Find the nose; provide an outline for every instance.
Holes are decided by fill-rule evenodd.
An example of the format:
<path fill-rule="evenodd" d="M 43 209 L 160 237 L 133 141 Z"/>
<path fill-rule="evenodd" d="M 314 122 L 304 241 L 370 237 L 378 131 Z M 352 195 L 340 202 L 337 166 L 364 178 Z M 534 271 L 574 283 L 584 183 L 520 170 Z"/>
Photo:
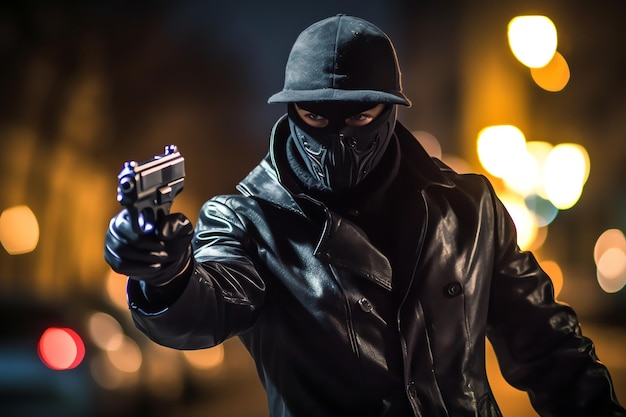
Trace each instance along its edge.
<path fill-rule="evenodd" d="M 358 141 L 354 133 L 354 129 L 351 127 L 344 124 L 341 126 L 335 127 L 333 130 L 337 136 L 338 140 L 344 144 L 344 146 L 351 148 L 356 148 L 358 145 Z"/>

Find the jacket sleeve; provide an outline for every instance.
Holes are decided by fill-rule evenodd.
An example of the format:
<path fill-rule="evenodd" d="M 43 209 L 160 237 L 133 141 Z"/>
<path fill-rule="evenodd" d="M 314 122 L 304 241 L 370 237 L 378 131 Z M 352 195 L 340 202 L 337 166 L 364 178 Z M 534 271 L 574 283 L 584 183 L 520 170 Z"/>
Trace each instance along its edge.
<path fill-rule="evenodd" d="M 228 205 L 213 199 L 202 207 L 196 227 L 193 243 L 194 255 L 192 260 L 193 266 L 187 282 L 172 302 L 165 305 L 151 302 L 137 281 L 129 280 L 127 292 L 132 316 L 137 327 L 154 341 L 162 345 L 179 349 L 195 349 L 215 346 L 230 337 L 244 332 L 254 323 L 265 297 L 265 285 L 248 253 L 251 243 L 246 231 L 245 223 Z"/>
<path fill-rule="evenodd" d="M 541 416 L 626 416 L 626 411 L 618 404 L 608 370 L 598 361 L 592 341 L 583 335 L 576 314 L 571 307 L 555 301 L 553 284 L 531 253 L 522 251 L 518 248 L 515 227 L 504 207 L 492 191 L 496 218 L 496 242 L 494 272 L 490 299 L 488 335 L 496 353 L 503 376 L 512 386 L 528 392 L 533 406 Z"/>

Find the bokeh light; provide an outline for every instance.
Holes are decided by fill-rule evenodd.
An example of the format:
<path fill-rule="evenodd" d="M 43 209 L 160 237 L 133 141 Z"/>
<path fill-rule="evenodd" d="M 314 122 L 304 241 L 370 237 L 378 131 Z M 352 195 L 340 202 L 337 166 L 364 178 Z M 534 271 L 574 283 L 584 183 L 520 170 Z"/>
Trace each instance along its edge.
<path fill-rule="evenodd" d="M 118 348 L 114 350 L 107 350 L 106 353 L 111 363 L 119 370 L 126 373 L 135 373 L 140 369 L 142 362 L 142 354 L 140 349 L 136 342 L 128 336 L 124 336 L 122 342 Z"/>
<path fill-rule="evenodd" d="M 597 278 L 600 286 L 606 293 L 614 293 L 620 291 L 626 284 L 626 253 L 622 250 L 618 248 L 610 248 L 603 253 L 597 264 Z"/>
<path fill-rule="evenodd" d="M 531 194 L 539 180 L 540 170 L 538 161 L 525 149 L 520 152 L 514 162 L 507 171 L 503 179 L 508 188 L 523 196 Z"/>
<path fill-rule="evenodd" d="M 551 143 L 544 141 L 526 141 L 526 151 L 535 159 L 537 166 L 537 170 L 535 178 L 535 182 L 531 194 L 535 194 L 546 200 L 549 199 L 544 189 L 545 167 L 545 162 L 548 156 L 554 147 Z"/>
<path fill-rule="evenodd" d="M 105 288 L 106 294 L 110 302 L 116 307 L 124 311 L 128 310 L 128 306 L 126 294 L 127 277 L 114 271 L 109 268 L 105 281 Z"/>
<path fill-rule="evenodd" d="M 559 265 L 556 261 L 550 260 L 543 260 L 539 262 L 540 266 L 544 271 L 551 278 L 554 288 L 554 294 L 556 298 L 559 295 L 562 289 L 563 285 L 563 273 Z"/>
<path fill-rule="evenodd" d="M 492 175 L 499 178 L 505 178 L 510 172 L 515 170 L 519 162 L 519 155 L 526 153 L 526 145 L 524 135 L 519 128 L 511 125 L 497 125 L 483 128 L 478 134 L 477 145 L 478 156 L 481 163 L 486 170 Z"/>
<path fill-rule="evenodd" d="M 601 256 L 609 249 L 615 247 L 621 249 L 626 252 L 626 238 L 623 232 L 619 229 L 614 228 L 605 230 L 598 238 L 594 246 L 594 261 L 597 265 Z"/>
<path fill-rule="evenodd" d="M 38 345 L 38 354 L 43 363 L 48 367 L 55 370 L 67 370 L 75 368 L 81 363 L 85 355 L 85 346 L 80 336 L 74 330 L 67 328 L 50 327 L 45 330 L 41 336 Z"/>
<path fill-rule="evenodd" d="M 535 83 L 543 89 L 550 92 L 557 92 L 563 90 L 569 82 L 570 76 L 570 70 L 566 60 L 560 52 L 555 52 L 554 56 L 547 65 L 539 68 L 530 68 L 531 76 Z"/>
<path fill-rule="evenodd" d="M 543 226 L 545 227 L 537 227 L 537 229 L 535 237 L 532 243 L 528 246 L 527 250 L 532 251 L 536 251 L 543 246 L 547 239 L 548 233 L 548 227 Z"/>
<path fill-rule="evenodd" d="M 114 317 L 102 312 L 95 312 L 88 319 L 88 328 L 89 336 L 96 346 L 104 350 L 116 350 L 120 348 L 123 342 L 124 335 L 120 324 Z"/>
<path fill-rule="evenodd" d="M 428 132 L 424 131 L 415 131 L 411 132 L 421 145 L 430 156 L 440 159 L 442 158 L 442 148 L 440 143 L 438 139 L 432 134 Z"/>
<path fill-rule="evenodd" d="M 538 195 L 533 194 L 525 197 L 524 201 L 529 210 L 535 215 L 536 220 L 538 227 L 544 227 L 549 225 L 557 216 L 559 211 L 550 201 L 545 199 Z"/>
<path fill-rule="evenodd" d="M 514 221 L 518 231 L 518 244 L 523 249 L 538 248 L 544 241 L 537 241 L 539 229 L 547 226 L 558 216 L 559 210 L 569 209 L 578 202 L 590 172 L 590 161 L 587 151 L 583 146 L 572 143 L 562 143 L 555 146 L 543 141 L 526 141 L 524 134 L 517 127 L 510 125 L 497 125 L 484 128 L 478 133 L 477 148 L 480 162 L 490 174 L 503 180 L 505 188 L 498 193 Z"/>
<path fill-rule="evenodd" d="M 190 365 L 198 369 L 202 369 L 204 370 L 216 368 L 222 364 L 224 360 L 224 349 L 223 345 L 218 345 L 208 349 L 183 351 L 184 356 Z"/>
<path fill-rule="evenodd" d="M 39 238 L 39 225 L 36 217 L 30 208 L 24 205 L 18 205 L 4 210 L 0 216 L 0 241 L 2 245 L 9 254 L 14 255 L 23 254 L 31 252 L 36 248 Z"/>
<path fill-rule="evenodd" d="M 520 197 L 513 194 L 505 194 L 499 197 L 510 215 L 517 229 L 517 243 L 522 250 L 528 249 L 533 243 L 537 235 L 537 229 L 538 229 L 534 215 L 529 211 L 524 202 Z"/>
<path fill-rule="evenodd" d="M 90 363 L 90 369 L 91 375 L 95 382 L 102 388 L 110 390 L 119 389 L 133 386 L 138 383 L 139 379 L 137 373 L 130 373 L 124 372 L 111 364 L 106 352 L 103 351 L 93 357 Z"/>
<path fill-rule="evenodd" d="M 171 401 L 176 401 L 182 396 L 185 384 L 185 375 L 182 356 L 180 351 L 155 344 L 150 344 L 145 346 L 144 355 L 145 359 L 142 371 L 142 376 L 145 380 L 149 390 L 152 394 L 161 399 Z"/>
<path fill-rule="evenodd" d="M 461 174 L 466 173 L 473 173 L 474 171 L 469 163 L 465 159 L 455 155 L 451 154 L 442 154 L 442 161 L 454 171 Z"/>
<path fill-rule="evenodd" d="M 556 28 L 552 20 L 545 16 L 535 15 L 519 16 L 512 19 L 508 25 L 508 39 L 511 50 L 516 58 L 523 64 L 531 68 L 538 68 L 547 65 L 553 57 L 557 49 L 558 39 Z"/>
<path fill-rule="evenodd" d="M 554 147 L 546 159 L 544 170 L 544 186 L 546 194 L 554 206 L 560 210 L 568 209 L 577 203 L 582 193 L 583 187 L 588 177 L 590 170 L 590 160 L 585 148 L 579 145 L 570 143 L 563 143 Z"/>
<path fill-rule="evenodd" d="M 614 293 L 620 291 L 626 284 L 626 239 L 623 232 L 618 229 L 608 229 L 601 234 L 596 241 L 593 254 L 597 269 L 596 273 L 599 286 L 607 293 Z"/>

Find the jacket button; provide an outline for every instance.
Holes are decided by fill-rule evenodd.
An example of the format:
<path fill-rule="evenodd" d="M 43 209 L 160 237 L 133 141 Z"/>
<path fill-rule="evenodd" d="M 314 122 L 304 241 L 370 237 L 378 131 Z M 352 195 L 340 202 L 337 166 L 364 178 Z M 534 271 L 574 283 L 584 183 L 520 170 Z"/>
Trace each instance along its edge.
<path fill-rule="evenodd" d="M 444 287 L 444 294 L 450 298 L 455 297 L 461 294 L 462 292 L 462 285 L 458 282 L 455 281 L 448 284 Z"/>
<path fill-rule="evenodd" d="M 373 306 L 370 301 L 366 298 L 362 298 L 358 300 L 358 303 L 360 307 L 364 312 L 368 313 L 372 311 L 373 310 Z"/>

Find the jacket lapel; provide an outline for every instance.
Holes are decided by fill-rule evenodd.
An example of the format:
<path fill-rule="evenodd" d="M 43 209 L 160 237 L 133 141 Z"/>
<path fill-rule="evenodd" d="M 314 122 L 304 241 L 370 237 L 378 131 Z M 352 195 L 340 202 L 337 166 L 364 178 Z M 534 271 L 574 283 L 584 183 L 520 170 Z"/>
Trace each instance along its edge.
<path fill-rule="evenodd" d="M 338 267 L 347 269 L 371 281 L 389 291 L 391 290 L 392 276 L 392 270 L 388 259 L 376 248 L 369 241 L 362 230 L 349 221 L 333 213 L 328 212 L 328 217 L 324 231 L 315 251 L 315 255 Z"/>

